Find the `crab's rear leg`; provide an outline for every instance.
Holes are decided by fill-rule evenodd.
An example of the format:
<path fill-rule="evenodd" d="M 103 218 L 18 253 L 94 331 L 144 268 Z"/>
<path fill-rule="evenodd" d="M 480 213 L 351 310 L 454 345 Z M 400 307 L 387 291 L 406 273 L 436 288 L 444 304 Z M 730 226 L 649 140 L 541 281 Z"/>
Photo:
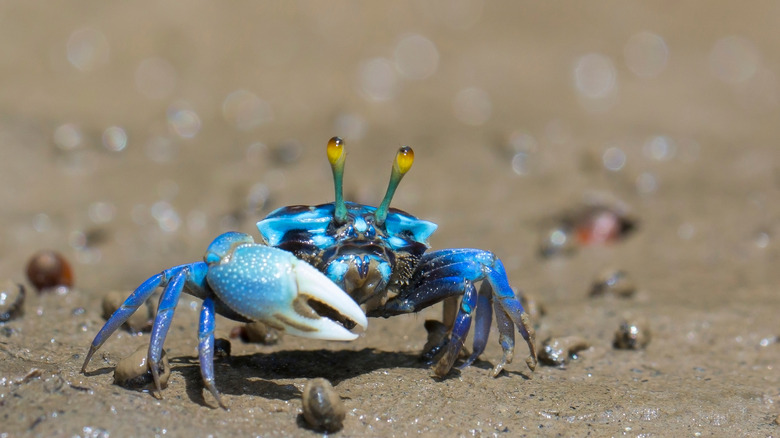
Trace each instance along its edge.
<path fill-rule="evenodd" d="M 471 314 L 476 306 L 477 317 L 474 342 L 474 351 L 465 364 L 470 364 L 484 351 L 492 318 L 491 301 L 496 314 L 500 336 L 499 341 L 504 352 L 503 360 L 493 369 L 496 376 L 507 363 L 511 362 L 514 348 L 514 327 L 516 326 L 527 343 L 530 351 L 528 367 L 534 370 L 536 363 L 536 353 L 534 343 L 534 332 L 520 302 L 509 285 L 503 265 L 495 255 L 487 251 L 472 249 L 451 249 L 432 252 L 423 256 L 412 277 L 410 284 L 384 306 L 371 312 L 370 316 L 389 316 L 417 311 L 453 296 L 464 295 L 451 332 L 451 339 L 445 353 L 435 367 L 436 375 L 443 375 L 448 372 L 461 348 L 470 326 Z M 484 281 L 478 297 L 472 283 Z"/>

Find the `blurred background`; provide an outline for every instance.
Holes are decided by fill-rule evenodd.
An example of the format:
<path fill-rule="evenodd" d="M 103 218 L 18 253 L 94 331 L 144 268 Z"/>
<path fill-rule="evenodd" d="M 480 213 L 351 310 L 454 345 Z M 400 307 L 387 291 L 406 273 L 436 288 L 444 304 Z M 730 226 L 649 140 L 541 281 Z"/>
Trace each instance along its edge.
<path fill-rule="evenodd" d="M 0 91 L 2 253 L 0 272 L 7 277 L 18 268 L 15 259 L 42 245 L 75 253 L 82 286 L 98 286 L 90 280 L 97 265 L 148 269 L 174 244 L 187 247 L 183 261 L 198 256 L 217 231 L 248 228 L 272 208 L 289 204 L 313 204 L 332 201 L 330 176 L 323 150 L 328 137 L 340 134 L 348 143 L 347 198 L 372 204 L 381 199 L 395 149 L 408 143 L 418 152 L 415 169 L 404 182 L 393 205 L 441 223 L 437 246 L 485 246 L 486 232 L 497 238 L 579 200 L 589 190 L 652 206 L 653 198 L 692 187 L 674 185 L 679 174 L 706 173 L 720 189 L 738 183 L 774 188 L 774 148 L 778 111 L 776 9 L 746 8 L 726 2 L 691 4 L 620 2 L 560 6 L 532 3 L 487 4 L 481 1 L 427 2 L 385 4 L 296 2 L 219 5 L 161 2 L 126 5 L 84 2 L 78 7 L 58 8 L 46 3 L 7 3 L 0 7 L 0 57 L 4 85 Z M 769 194 L 765 190 L 738 207 L 762 210 Z M 680 218 L 667 225 L 676 229 L 687 222 Z M 523 250 L 505 257 L 520 258 L 530 254 Z"/>
<path fill-rule="evenodd" d="M 392 205 L 439 224 L 432 247 L 474 247 L 492 250 L 504 260 L 513 285 L 545 300 L 549 311 L 539 330 L 541 336 L 588 333 L 610 343 L 615 315 L 626 309 L 646 313 L 656 334 L 644 362 L 666 374 L 643 411 L 613 411 L 632 418 L 675 419 L 684 431 L 691 424 L 740 426 L 741 419 L 777 415 L 777 375 L 766 377 L 778 355 L 771 309 L 776 303 L 778 169 L 780 41 L 777 37 L 780 3 L 692 2 L 503 2 L 430 0 L 418 2 L 68 2 L 0 2 L 0 277 L 21 281 L 28 256 L 43 247 L 58 250 L 74 263 L 77 288 L 98 298 L 108 289 L 131 289 L 159 269 L 200 259 L 209 242 L 223 230 L 240 230 L 258 236 L 253 224 L 277 206 L 331 202 L 334 194 L 324 147 L 335 134 L 347 141 L 346 200 L 376 205 L 383 195 L 396 149 L 405 144 L 415 148 L 416 164 L 402 183 Z M 540 247 L 564 217 L 594 202 L 637 220 L 637 230 L 626 239 L 553 258 L 540 257 Z M 637 300 L 604 306 L 588 301 L 587 292 L 597 273 L 608 265 L 629 271 L 641 292 Z M 697 399 L 653 397 L 696 381 L 701 363 L 722 386 L 695 386 L 689 391 L 710 391 L 697 411 Z M 414 352 L 424 340 L 419 319 L 412 336 L 381 348 Z M 729 391 L 731 378 L 747 379 L 749 408 Z M 635 373 L 603 358 L 600 367 L 627 383 Z M 614 421 L 611 402 L 593 408 L 596 418 Z"/>

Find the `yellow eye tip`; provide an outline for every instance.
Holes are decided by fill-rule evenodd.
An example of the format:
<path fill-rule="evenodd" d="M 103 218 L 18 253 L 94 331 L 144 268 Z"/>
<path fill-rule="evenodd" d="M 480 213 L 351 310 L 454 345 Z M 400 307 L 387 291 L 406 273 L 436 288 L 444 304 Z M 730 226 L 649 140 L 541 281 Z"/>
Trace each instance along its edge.
<path fill-rule="evenodd" d="M 344 159 L 345 154 L 344 147 L 344 142 L 341 138 L 337 137 L 333 137 L 328 141 L 327 148 L 327 153 L 328 159 L 331 165 L 335 165 Z"/>
<path fill-rule="evenodd" d="M 405 146 L 400 148 L 396 156 L 396 166 L 398 171 L 402 174 L 404 174 L 408 172 L 412 166 L 414 159 L 414 151 L 409 146 Z"/>

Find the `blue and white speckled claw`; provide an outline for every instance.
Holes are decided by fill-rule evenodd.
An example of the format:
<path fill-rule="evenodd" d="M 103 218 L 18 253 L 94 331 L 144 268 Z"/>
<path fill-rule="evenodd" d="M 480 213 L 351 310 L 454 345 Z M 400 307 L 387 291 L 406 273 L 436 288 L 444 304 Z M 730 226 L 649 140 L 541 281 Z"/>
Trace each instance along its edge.
<path fill-rule="evenodd" d="M 207 282 L 219 300 L 232 310 L 248 320 L 264 322 L 271 326 L 297 336 L 330 340 L 354 340 L 358 335 L 344 327 L 357 325 L 364 329 L 367 325 L 367 320 L 359 305 L 326 276 L 304 261 L 298 259 L 287 251 L 253 243 L 250 236 L 233 232 L 217 237 L 207 252 L 205 259 L 209 266 Z"/>

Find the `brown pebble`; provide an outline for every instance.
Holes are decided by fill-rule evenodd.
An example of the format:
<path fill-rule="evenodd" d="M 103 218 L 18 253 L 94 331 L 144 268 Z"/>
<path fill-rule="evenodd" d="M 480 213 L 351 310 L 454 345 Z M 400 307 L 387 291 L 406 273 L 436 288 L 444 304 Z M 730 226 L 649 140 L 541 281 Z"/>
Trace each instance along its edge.
<path fill-rule="evenodd" d="M 338 394 L 332 386 L 329 381 L 323 378 L 316 378 L 308 381 L 304 389 L 302 398 L 304 419 L 313 429 L 320 430 L 324 430 L 328 432 L 336 432 L 342 428 L 346 412 L 343 402 Z"/>
<path fill-rule="evenodd" d="M 428 334 L 426 343 L 423 348 L 423 359 L 428 363 L 434 362 L 436 357 L 440 354 L 449 341 L 449 328 L 442 322 L 435 320 L 425 320 L 424 326 Z"/>
<path fill-rule="evenodd" d="M 543 303 L 534 295 L 525 293 L 520 293 L 520 300 L 525 311 L 528 315 L 534 326 L 539 326 L 541 319 L 546 313 L 546 309 Z"/>
<path fill-rule="evenodd" d="M 275 329 L 259 321 L 257 322 L 248 323 L 243 326 L 237 327 L 231 330 L 230 337 L 233 338 L 239 338 L 243 341 L 249 343 L 260 343 L 266 345 L 272 345 L 277 343 L 279 339 L 279 332 Z"/>
<path fill-rule="evenodd" d="M 645 348 L 650 341 L 651 335 L 647 322 L 644 318 L 633 318 L 622 321 L 618 329 L 615 333 L 615 337 L 613 343 L 614 348 L 619 349 L 624 349 L 637 350 Z"/>
<path fill-rule="evenodd" d="M 0 323 L 6 322 L 19 317 L 23 316 L 23 305 L 25 297 L 25 289 L 23 285 L 10 281 L 6 281 L 0 288 Z"/>
<path fill-rule="evenodd" d="M 622 298 L 630 298 L 636 293 L 636 286 L 624 270 L 609 268 L 601 272 L 593 283 L 589 294 L 591 297 L 604 296 L 614 296 Z"/>
<path fill-rule="evenodd" d="M 143 345 L 128 357 L 124 358 L 118 362 L 114 371 L 114 383 L 125 388 L 137 390 L 156 390 L 152 373 L 148 364 L 148 345 Z M 158 369 L 161 387 L 166 388 L 170 374 L 170 365 L 165 351 L 163 349 L 160 363 L 158 365 Z"/>
<path fill-rule="evenodd" d="M 156 312 L 151 303 L 152 300 L 147 300 L 146 303 L 138 308 L 128 319 L 123 326 L 134 333 L 147 332 L 151 330 Z M 107 320 L 119 309 L 129 295 L 128 293 L 120 291 L 111 291 L 103 297 L 102 304 L 103 318 Z"/>
<path fill-rule="evenodd" d="M 64 286 L 70 289 L 73 285 L 73 276 L 71 266 L 64 257 L 55 251 L 47 250 L 39 252 L 32 256 L 27 266 L 26 273 L 30 282 L 39 292 L 48 289 L 60 286 Z"/>
<path fill-rule="evenodd" d="M 582 337 L 576 335 L 567 337 L 549 338 L 543 342 L 543 347 L 539 355 L 539 361 L 548 366 L 563 366 L 568 363 L 572 359 L 577 359 L 579 352 L 590 348 L 590 343 Z"/>
<path fill-rule="evenodd" d="M 214 344 L 214 354 L 215 358 L 223 358 L 230 357 L 232 348 L 229 340 L 222 338 L 216 338 Z"/>

